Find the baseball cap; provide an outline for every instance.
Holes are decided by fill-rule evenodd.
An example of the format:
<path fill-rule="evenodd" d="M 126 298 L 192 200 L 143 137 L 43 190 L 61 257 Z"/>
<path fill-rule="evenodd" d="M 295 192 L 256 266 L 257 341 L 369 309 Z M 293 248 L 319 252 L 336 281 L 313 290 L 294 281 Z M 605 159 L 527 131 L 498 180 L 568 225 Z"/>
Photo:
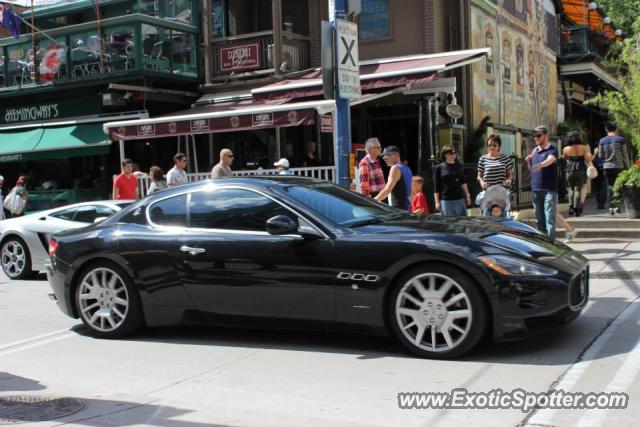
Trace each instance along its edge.
<path fill-rule="evenodd" d="M 289 161 L 285 158 L 282 158 L 273 164 L 276 167 L 284 167 L 289 168 L 290 166 L 290 165 Z"/>
<path fill-rule="evenodd" d="M 394 153 L 399 153 L 399 151 L 398 147 L 394 146 L 389 146 L 385 147 L 382 153 L 382 157 L 384 157 Z"/>
<path fill-rule="evenodd" d="M 539 125 L 534 128 L 534 132 L 537 133 L 547 134 L 548 132 L 548 128 L 544 125 Z"/>

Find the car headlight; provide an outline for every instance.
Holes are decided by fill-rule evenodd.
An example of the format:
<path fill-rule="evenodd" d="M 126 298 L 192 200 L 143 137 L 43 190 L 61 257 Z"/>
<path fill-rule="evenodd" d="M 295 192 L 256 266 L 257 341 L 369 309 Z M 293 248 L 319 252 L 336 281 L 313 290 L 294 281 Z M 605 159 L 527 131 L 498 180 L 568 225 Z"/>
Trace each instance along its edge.
<path fill-rule="evenodd" d="M 546 276 L 556 275 L 558 273 L 555 269 L 539 265 L 534 263 L 504 255 L 490 255 L 480 257 L 480 260 L 483 264 L 497 272 L 504 275 L 523 275 Z"/>

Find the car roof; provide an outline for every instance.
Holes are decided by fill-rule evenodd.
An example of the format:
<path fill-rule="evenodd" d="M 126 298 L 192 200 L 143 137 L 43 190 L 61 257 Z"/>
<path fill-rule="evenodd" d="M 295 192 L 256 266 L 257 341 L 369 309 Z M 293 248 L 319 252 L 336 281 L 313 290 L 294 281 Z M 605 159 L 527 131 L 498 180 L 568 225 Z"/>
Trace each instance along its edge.
<path fill-rule="evenodd" d="M 150 195 L 152 197 L 158 194 L 166 195 L 172 192 L 184 192 L 185 190 L 194 189 L 205 186 L 227 186 L 237 184 L 254 186 L 255 187 L 271 187 L 275 185 L 282 186 L 294 185 L 299 186 L 308 186 L 321 183 L 328 183 L 329 181 L 306 177 L 281 175 L 266 175 L 264 176 L 231 177 L 215 178 L 196 181 L 161 190 Z"/>

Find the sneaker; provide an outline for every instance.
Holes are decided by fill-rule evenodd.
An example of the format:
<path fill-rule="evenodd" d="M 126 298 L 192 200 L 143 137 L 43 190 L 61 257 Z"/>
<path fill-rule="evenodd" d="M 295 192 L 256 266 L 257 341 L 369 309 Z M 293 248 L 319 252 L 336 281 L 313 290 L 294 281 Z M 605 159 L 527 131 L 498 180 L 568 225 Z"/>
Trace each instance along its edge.
<path fill-rule="evenodd" d="M 568 243 L 572 241 L 575 237 L 577 235 L 577 231 L 574 227 L 574 229 L 566 231 L 565 234 L 565 238 L 564 243 Z"/>

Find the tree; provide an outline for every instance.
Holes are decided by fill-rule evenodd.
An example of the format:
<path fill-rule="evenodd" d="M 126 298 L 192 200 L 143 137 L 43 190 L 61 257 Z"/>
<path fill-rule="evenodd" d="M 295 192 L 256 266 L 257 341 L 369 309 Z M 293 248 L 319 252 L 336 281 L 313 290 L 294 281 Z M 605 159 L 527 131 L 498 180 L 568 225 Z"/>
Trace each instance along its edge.
<path fill-rule="evenodd" d="M 628 135 L 636 151 L 640 153 L 640 32 L 636 31 L 631 37 L 624 39 L 620 53 L 616 60 L 621 71 L 619 79 L 620 90 L 605 91 L 585 103 L 597 104 L 607 109 L 609 114 L 623 132 Z M 640 29 L 640 17 L 634 27 Z"/>
<path fill-rule="evenodd" d="M 634 23 L 637 16 L 640 11 L 640 0 L 601 0 L 597 3 L 601 3 L 604 6 L 606 13 L 612 20 L 616 27 L 621 29 L 627 35 L 634 33 Z"/>

